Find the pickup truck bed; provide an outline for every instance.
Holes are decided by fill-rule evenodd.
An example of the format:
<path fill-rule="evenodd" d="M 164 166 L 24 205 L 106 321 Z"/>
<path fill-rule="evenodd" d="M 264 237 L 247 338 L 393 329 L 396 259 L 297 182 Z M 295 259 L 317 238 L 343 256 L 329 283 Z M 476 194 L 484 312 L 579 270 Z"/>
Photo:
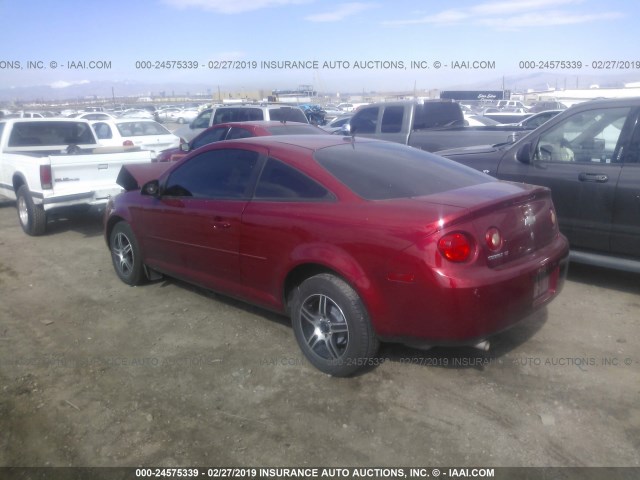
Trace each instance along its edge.
<path fill-rule="evenodd" d="M 105 205 L 109 197 L 119 193 L 123 190 L 115 182 L 121 166 L 132 163 L 143 163 L 152 161 L 150 151 L 124 151 L 121 147 L 116 154 L 113 149 L 99 147 L 88 122 L 74 119 L 14 119 L 0 122 L 0 196 L 16 201 L 20 223 L 26 234 L 39 235 L 45 233 L 48 212 L 76 205 Z M 62 144 L 61 131 L 70 136 L 73 132 L 80 144 Z M 46 144 L 47 140 L 55 143 Z"/>

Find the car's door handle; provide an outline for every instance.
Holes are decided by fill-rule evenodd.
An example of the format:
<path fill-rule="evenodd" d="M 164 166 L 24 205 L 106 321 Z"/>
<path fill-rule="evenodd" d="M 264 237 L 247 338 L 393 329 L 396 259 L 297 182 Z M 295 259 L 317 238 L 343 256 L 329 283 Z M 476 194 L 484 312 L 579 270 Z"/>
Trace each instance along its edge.
<path fill-rule="evenodd" d="M 606 174 L 590 173 L 583 172 L 579 174 L 579 180 L 582 181 L 592 182 L 605 183 L 608 181 L 608 177 Z"/>
<path fill-rule="evenodd" d="M 231 227 L 231 223 L 221 217 L 215 217 L 211 223 L 211 226 L 215 229 L 224 229 L 229 228 Z"/>

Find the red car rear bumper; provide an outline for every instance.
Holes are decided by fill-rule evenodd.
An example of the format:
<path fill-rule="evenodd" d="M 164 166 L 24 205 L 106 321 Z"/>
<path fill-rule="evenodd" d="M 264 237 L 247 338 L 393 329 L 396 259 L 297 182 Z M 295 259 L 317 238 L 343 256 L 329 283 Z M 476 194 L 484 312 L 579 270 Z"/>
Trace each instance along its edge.
<path fill-rule="evenodd" d="M 371 315 L 377 333 L 383 340 L 430 345 L 470 345 L 487 338 L 513 326 L 547 304 L 561 292 L 567 274 L 569 249 L 566 239 L 561 235 L 549 245 L 535 253 L 535 258 L 523 258 L 508 265 L 497 269 L 428 269 L 422 277 L 410 282 L 386 279 L 385 297 L 394 301 L 380 306 Z"/>

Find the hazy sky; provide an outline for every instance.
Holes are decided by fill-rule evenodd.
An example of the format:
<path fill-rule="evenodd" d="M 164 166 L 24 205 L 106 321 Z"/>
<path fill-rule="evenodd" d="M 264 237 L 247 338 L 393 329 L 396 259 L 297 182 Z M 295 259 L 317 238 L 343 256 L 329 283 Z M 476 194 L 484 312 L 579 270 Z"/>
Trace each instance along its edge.
<path fill-rule="evenodd" d="M 446 2 L 439 0 L 376 2 L 356 2 L 329 0 L 109 0 L 95 1 L 31 0 L 0 0 L 0 88 L 21 85 L 64 85 L 85 81 L 205 82 L 213 88 L 241 88 L 292 89 L 307 83 L 322 91 L 401 90 L 436 88 L 448 83 L 463 83 L 540 70 L 535 62 L 557 61 L 582 62 L 582 69 L 569 63 L 552 70 L 549 65 L 543 68 L 562 74 L 629 73 L 630 79 L 640 80 L 640 52 L 637 38 L 640 4 L 637 0 L 499 0 Z M 186 61 L 181 66 L 198 68 L 163 68 L 158 62 Z M 593 62 L 625 61 L 619 64 L 600 64 L 607 70 L 593 70 Z M 462 68 L 453 69 L 454 61 Z"/>

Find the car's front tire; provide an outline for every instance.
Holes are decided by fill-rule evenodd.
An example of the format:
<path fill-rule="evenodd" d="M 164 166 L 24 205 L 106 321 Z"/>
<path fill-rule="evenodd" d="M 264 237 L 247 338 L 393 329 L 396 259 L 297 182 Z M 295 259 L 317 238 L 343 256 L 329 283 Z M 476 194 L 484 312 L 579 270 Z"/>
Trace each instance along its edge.
<path fill-rule="evenodd" d="M 16 202 L 18 214 L 21 226 L 24 232 L 32 236 L 36 236 L 43 235 L 46 230 L 46 225 L 47 221 L 46 214 L 42 205 L 37 205 L 34 203 L 28 188 L 26 185 L 21 185 L 16 194 Z"/>
<path fill-rule="evenodd" d="M 114 226 L 111 232 L 109 244 L 113 265 L 117 275 L 125 283 L 133 286 L 142 284 L 146 282 L 146 277 L 137 240 L 129 224 L 123 221 L 121 221 Z"/>
<path fill-rule="evenodd" d="M 314 366 L 323 372 L 335 376 L 342 377 L 351 375 L 364 368 L 373 365 L 379 346 L 379 342 L 369 320 L 368 314 L 360 298 L 353 288 L 340 278 L 331 274 L 319 274 L 302 281 L 293 298 L 291 314 L 293 327 L 296 339 L 304 355 Z"/>

